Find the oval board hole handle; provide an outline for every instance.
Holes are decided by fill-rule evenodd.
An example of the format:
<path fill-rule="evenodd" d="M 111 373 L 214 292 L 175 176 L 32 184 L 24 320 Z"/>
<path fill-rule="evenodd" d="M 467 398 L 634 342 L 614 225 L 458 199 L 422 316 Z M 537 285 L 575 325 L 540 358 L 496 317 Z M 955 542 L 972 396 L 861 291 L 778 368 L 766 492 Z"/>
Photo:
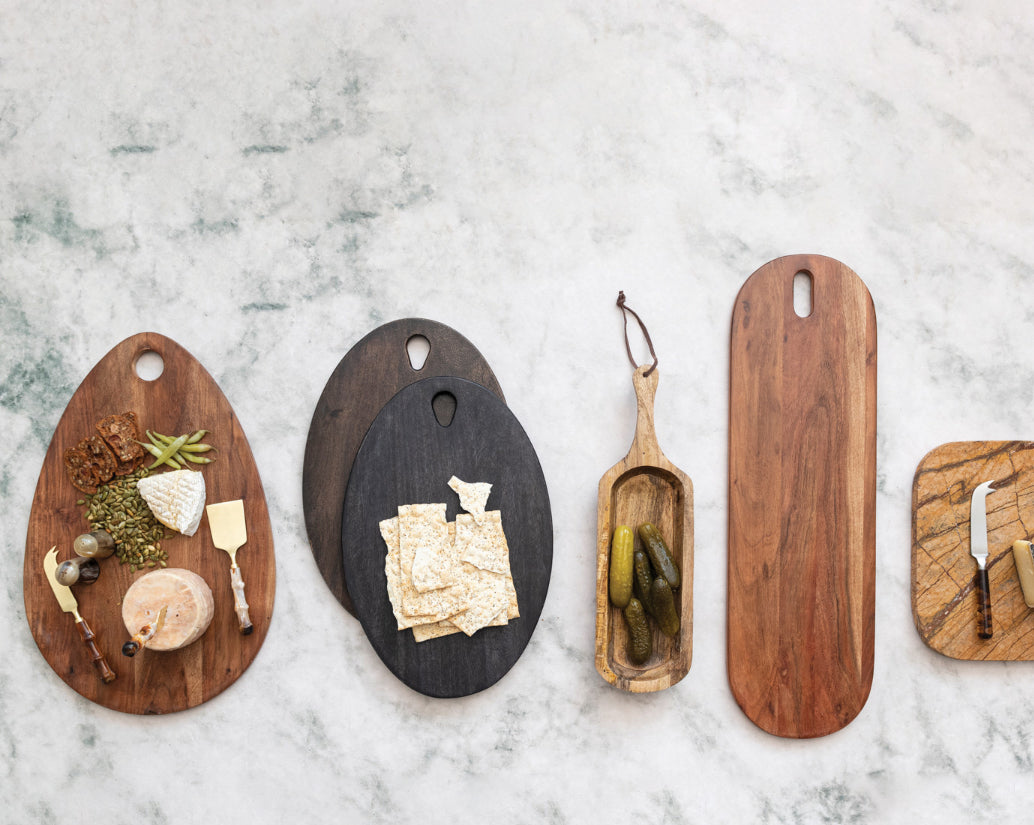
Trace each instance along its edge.
<path fill-rule="evenodd" d="M 449 427 L 454 418 L 457 406 L 456 398 L 453 394 L 447 391 L 440 391 L 433 396 L 432 401 L 432 407 L 436 420 L 441 427 Z"/>
<path fill-rule="evenodd" d="M 142 380 L 150 382 L 158 379 L 164 371 L 164 360 L 160 354 L 153 350 L 146 350 L 139 355 L 134 364 L 134 370 L 137 376 Z"/>
<path fill-rule="evenodd" d="M 793 304 L 795 313 L 798 317 L 807 318 L 812 314 L 813 300 L 813 281 L 811 273 L 802 270 L 796 273 L 793 280 Z"/>
<path fill-rule="evenodd" d="M 425 336 L 418 334 L 414 334 L 406 341 L 406 348 L 411 367 L 416 371 L 422 370 L 428 356 L 430 348 L 430 342 Z"/>

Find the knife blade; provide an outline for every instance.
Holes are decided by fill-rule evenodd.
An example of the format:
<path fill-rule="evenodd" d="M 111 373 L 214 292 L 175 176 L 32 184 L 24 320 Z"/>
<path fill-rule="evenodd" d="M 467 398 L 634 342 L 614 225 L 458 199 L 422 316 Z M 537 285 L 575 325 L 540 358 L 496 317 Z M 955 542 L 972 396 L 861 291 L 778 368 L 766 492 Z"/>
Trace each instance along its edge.
<path fill-rule="evenodd" d="M 43 565 L 48 581 L 62 611 L 73 615 L 80 636 L 90 652 L 91 658 L 104 683 L 110 683 L 116 678 L 116 674 L 111 670 L 102 653 L 97 646 L 95 635 L 79 612 L 77 601 L 70 588 L 57 582 L 56 574 L 58 565 L 57 558 L 57 547 L 53 546 L 44 557 Z"/>
<path fill-rule="evenodd" d="M 995 481 L 986 481 L 977 486 L 972 495 L 970 518 L 970 553 L 977 563 L 977 585 L 979 593 L 978 620 L 979 618 L 978 635 L 980 639 L 989 639 L 993 635 L 988 576 L 986 566 L 988 553 L 986 511 L 986 496 L 994 490 Z"/>

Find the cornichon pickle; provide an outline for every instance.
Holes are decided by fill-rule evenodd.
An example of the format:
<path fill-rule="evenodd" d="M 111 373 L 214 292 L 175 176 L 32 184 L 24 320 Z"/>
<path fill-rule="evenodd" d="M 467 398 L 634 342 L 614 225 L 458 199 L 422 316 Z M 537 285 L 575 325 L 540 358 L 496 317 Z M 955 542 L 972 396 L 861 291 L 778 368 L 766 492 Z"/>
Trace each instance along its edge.
<path fill-rule="evenodd" d="M 611 602 L 618 608 L 623 608 L 627 606 L 632 596 L 633 574 L 633 555 L 634 537 L 630 528 L 623 525 L 616 528 L 612 540 L 609 573 L 609 593 Z"/>
<path fill-rule="evenodd" d="M 666 635 L 673 638 L 679 633 L 680 621 L 675 604 L 673 591 L 664 578 L 658 577 L 652 581 L 650 595 L 654 617 L 657 621 L 662 632 Z"/>
<path fill-rule="evenodd" d="M 638 532 L 656 573 L 664 578 L 672 589 L 679 588 L 681 581 L 680 572 L 672 554 L 655 526 L 649 522 L 639 525 Z"/>
<path fill-rule="evenodd" d="M 650 593 L 653 577 L 648 557 L 644 551 L 636 550 L 634 554 L 634 595 L 642 604 L 648 613 L 653 614 L 653 609 L 650 600 Z"/>
<path fill-rule="evenodd" d="M 629 640 L 628 655 L 631 662 L 638 665 L 646 662 L 652 654 L 652 640 L 649 626 L 645 611 L 639 600 L 633 597 L 624 609 L 623 614 L 629 630 Z"/>

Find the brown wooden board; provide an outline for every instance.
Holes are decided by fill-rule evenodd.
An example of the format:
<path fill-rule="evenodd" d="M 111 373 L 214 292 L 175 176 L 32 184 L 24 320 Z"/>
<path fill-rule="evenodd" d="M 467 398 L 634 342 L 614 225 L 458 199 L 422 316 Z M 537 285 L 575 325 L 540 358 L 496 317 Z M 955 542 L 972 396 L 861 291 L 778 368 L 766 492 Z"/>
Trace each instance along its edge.
<path fill-rule="evenodd" d="M 647 376 L 648 367 L 638 367 L 632 376 L 638 402 L 635 437 L 626 457 L 608 470 L 600 480 L 598 491 L 595 664 L 598 671 L 608 682 L 621 689 L 636 693 L 658 691 L 676 684 L 688 673 L 692 661 L 694 536 L 692 483 L 687 475 L 668 460 L 660 450 L 654 424 L 654 401 L 660 374 L 656 368 Z M 609 600 L 610 546 L 614 531 L 619 525 L 627 525 L 634 533 L 643 522 L 652 523 L 658 528 L 679 565 L 681 581 L 676 600 L 680 621 L 679 633 L 673 638 L 664 635 L 651 619 L 652 655 L 643 665 L 634 664 L 629 657 L 629 631 L 621 611 Z M 635 536 L 635 547 L 641 547 L 640 538 Z"/>
<path fill-rule="evenodd" d="M 912 579 L 912 608 L 916 629 L 926 645 L 948 657 L 969 660 L 1034 660 L 1034 611 L 1026 606 L 1012 553 L 1012 543 L 1017 540 L 1030 540 L 1034 532 L 1034 441 L 973 441 L 946 443 L 929 452 L 918 465 L 913 482 Z M 977 637 L 978 595 L 975 580 L 977 564 L 970 554 L 970 506 L 973 490 L 984 481 L 995 481 L 994 489 L 985 499 L 989 551 L 987 566 L 989 575 L 993 634 L 989 640 Z"/>
<path fill-rule="evenodd" d="M 356 613 L 343 573 L 341 549 L 341 514 L 345 491 L 356 453 L 370 425 L 380 410 L 399 390 L 420 379 L 442 375 L 452 375 L 481 384 L 503 400 L 503 393 L 492 371 L 481 354 L 467 339 L 451 328 L 438 322 L 417 318 L 407 318 L 388 323 L 372 331 L 350 349 L 335 368 L 314 410 L 306 445 L 302 477 L 304 518 L 312 552 L 321 573 L 334 595 L 350 613 Z M 430 345 L 426 360 L 419 371 L 412 366 L 406 344 L 415 336 L 424 336 Z"/>
<path fill-rule="evenodd" d="M 738 294 L 732 320 L 730 382 L 728 613 L 728 674 L 733 694 L 746 715 L 761 728 L 779 736 L 803 738 L 825 735 L 846 726 L 861 710 L 870 690 L 874 666 L 876 417 L 876 318 L 871 298 L 863 282 L 845 265 L 823 256 L 801 255 L 775 259 L 751 275 Z M 811 314 L 800 318 L 794 308 L 794 277 L 801 272 L 811 275 Z"/>
<path fill-rule="evenodd" d="M 63 680 L 83 696 L 110 709 L 136 714 L 162 714 L 194 707 L 222 692 L 247 669 L 262 645 L 271 621 L 275 589 L 275 565 L 272 533 L 260 477 L 240 422 L 213 378 L 192 355 L 171 339 L 151 332 L 134 335 L 117 345 L 94 367 L 71 398 L 57 426 L 41 470 L 28 525 L 23 579 L 26 614 L 31 632 L 44 658 Z M 212 589 L 215 605 L 213 623 L 198 641 L 176 652 L 141 651 L 133 659 L 121 655 L 121 647 L 130 637 L 121 620 L 121 599 L 131 583 L 145 572 L 132 573 L 114 557 L 102 560 L 100 576 L 94 584 L 72 586 L 81 613 L 98 637 L 98 645 L 118 678 L 104 685 L 91 663 L 72 616 L 61 611 L 43 571 L 43 556 L 56 544 L 60 561 L 74 556 L 73 539 L 90 528 L 77 501 L 85 497 L 69 482 L 63 463 L 63 450 L 93 432 L 95 422 L 109 414 L 136 411 L 141 428 L 172 435 L 208 428 L 205 440 L 218 450 L 216 461 L 202 467 L 208 504 L 239 498 L 244 499 L 248 538 L 238 554 L 254 629 L 249 636 L 240 635 L 231 586 L 228 554 L 212 546 L 206 516 L 192 538 L 170 531 L 162 544 L 168 553 L 168 567 L 188 568 L 202 576 Z M 147 381 L 137 376 L 135 364 L 144 352 L 155 352 L 164 360 L 164 371 L 155 381 Z"/>
<path fill-rule="evenodd" d="M 534 632 L 547 594 L 552 564 L 552 519 L 545 480 L 533 446 L 512 412 L 496 395 L 479 385 L 453 376 L 423 379 L 398 392 L 381 410 L 362 443 L 349 478 L 343 511 L 342 546 L 345 573 L 358 617 L 371 644 L 389 669 L 412 689 L 433 697 L 458 697 L 478 692 L 495 683 L 515 664 Z M 487 509 L 500 511 L 520 613 L 505 626 L 485 627 L 468 637 L 461 633 L 417 643 L 411 630 L 398 631 L 387 592 L 385 569 L 386 547 L 379 530 L 379 522 L 396 516 L 401 504 L 446 502 L 447 520 L 454 521 L 459 510 L 457 497 L 447 483 L 454 474 L 463 481 L 492 483 Z M 440 425 L 431 407 L 439 393 L 449 393 L 455 400 L 455 413 L 449 426 Z"/>

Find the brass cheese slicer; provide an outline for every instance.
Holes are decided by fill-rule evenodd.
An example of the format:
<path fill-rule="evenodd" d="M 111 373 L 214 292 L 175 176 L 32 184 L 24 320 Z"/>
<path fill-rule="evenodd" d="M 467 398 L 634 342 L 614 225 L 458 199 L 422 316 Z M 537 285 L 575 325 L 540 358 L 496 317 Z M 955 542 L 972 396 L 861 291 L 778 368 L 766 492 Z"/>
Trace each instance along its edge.
<path fill-rule="evenodd" d="M 239 499 L 206 506 L 213 545 L 218 549 L 225 550 L 230 556 L 231 583 L 234 594 L 235 609 L 238 617 L 239 629 L 242 635 L 250 634 L 254 628 L 249 616 L 244 583 L 240 569 L 236 561 L 236 551 L 247 542 L 247 533 L 243 500 Z"/>

